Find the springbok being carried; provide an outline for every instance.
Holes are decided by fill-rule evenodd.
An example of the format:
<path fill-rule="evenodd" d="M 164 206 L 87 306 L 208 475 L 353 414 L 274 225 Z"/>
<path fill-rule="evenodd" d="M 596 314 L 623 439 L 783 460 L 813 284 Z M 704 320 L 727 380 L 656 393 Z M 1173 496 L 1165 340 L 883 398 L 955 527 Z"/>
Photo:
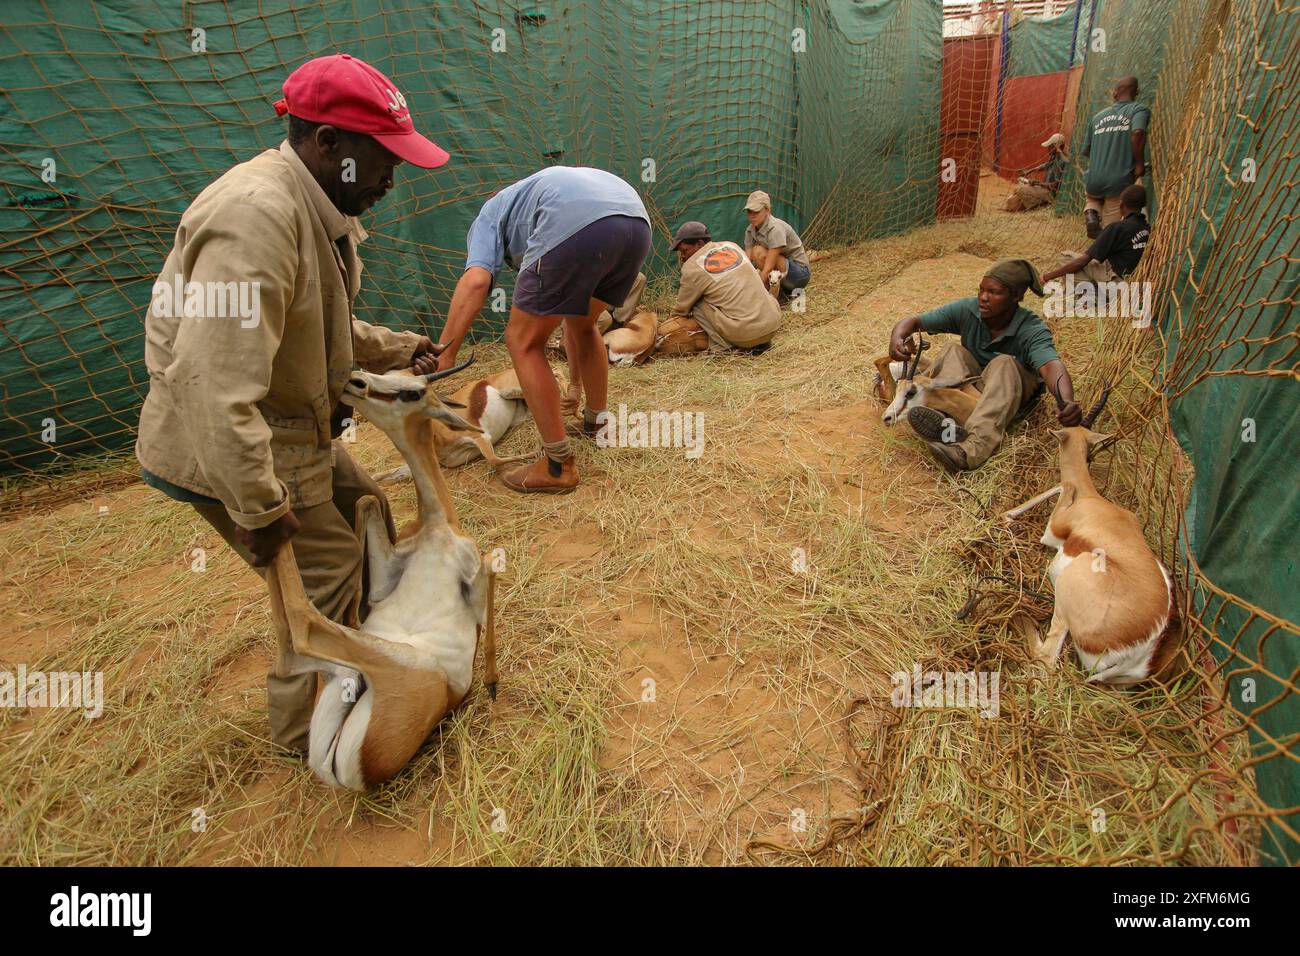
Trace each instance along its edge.
<path fill-rule="evenodd" d="M 1105 499 L 1092 483 L 1088 466 L 1090 450 L 1109 437 L 1090 430 L 1108 397 L 1108 388 L 1080 425 L 1052 431 L 1059 443 L 1061 484 L 1003 514 L 1007 522 L 1055 496 L 1059 496 L 1041 540 L 1058 551 L 1048 570 L 1055 592 L 1055 605 L 1047 639 L 1030 638 L 1032 656 L 1050 668 L 1055 667 L 1067 636 L 1072 639 L 1081 664 L 1089 673 L 1088 681 L 1121 686 L 1164 675 L 1178 650 L 1176 598 L 1170 574 L 1150 550 L 1135 514 Z"/>
<path fill-rule="evenodd" d="M 470 687 L 479 635 L 484 635 L 484 680 L 494 698 L 497 678 L 493 618 L 494 575 L 487 559 L 460 529 L 450 492 L 439 467 L 432 434 L 424 425 L 431 419 L 458 431 L 477 431 L 449 409 L 430 383 L 466 367 L 469 363 L 427 376 L 353 372 L 342 398 L 385 432 L 410 466 L 417 490 L 418 516 L 392 543 L 376 497 L 366 496 L 356 503 L 356 531 L 366 550 L 369 589 L 365 622 L 356 624 L 360 594 L 352 610 L 350 626 L 328 620 L 309 603 L 289 542 L 282 547 L 267 574 L 273 612 L 279 625 L 281 673 L 321 672 L 329 677 L 315 707 L 310 728 L 309 765 L 326 783 L 355 790 L 368 789 L 399 773 L 427 738 L 435 724 L 463 700 Z"/>
<path fill-rule="evenodd" d="M 976 407 L 981 394 L 972 384 L 980 379 L 978 375 L 941 383 L 928 375 L 917 372 L 922 352 L 930 346 L 922 336 L 909 370 L 907 361 L 890 361 L 887 356 L 877 360 L 876 364 L 884 393 L 890 403 L 882 414 L 882 420 L 888 427 L 906 417 L 913 407 L 929 407 L 952 419 L 958 425 L 964 425 Z"/>

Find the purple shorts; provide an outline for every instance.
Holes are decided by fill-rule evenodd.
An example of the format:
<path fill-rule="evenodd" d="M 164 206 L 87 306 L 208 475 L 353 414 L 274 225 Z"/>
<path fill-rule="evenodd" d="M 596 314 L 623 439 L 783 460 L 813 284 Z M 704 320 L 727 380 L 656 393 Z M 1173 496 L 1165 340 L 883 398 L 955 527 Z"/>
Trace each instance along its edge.
<path fill-rule="evenodd" d="M 587 316 L 590 312 L 592 298 L 604 303 L 612 310 L 623 304 L 650 251 L 651 229 L 644 219 L 614 214 L 596 221 L 584 227 L 521 271 L 515 285 L 513 304 L 522 310 L 540 316 Z"/>

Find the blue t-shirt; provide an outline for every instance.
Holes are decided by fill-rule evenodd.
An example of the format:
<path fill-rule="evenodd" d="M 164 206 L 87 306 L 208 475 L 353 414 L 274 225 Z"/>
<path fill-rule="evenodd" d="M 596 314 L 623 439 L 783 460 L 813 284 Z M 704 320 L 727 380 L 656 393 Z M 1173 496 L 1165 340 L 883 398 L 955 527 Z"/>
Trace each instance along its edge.
<path fill-rule="evenodd" d="M 634 188 L 614 174 L 596 168 L 555 166 L 546 168 L 501 190 L 484 204 L 468 232 L 466 268 L 480 266 L 496 276 L 504 263 L 521 271 L 586 226 L 607 216 L 624 215 L 650 221 L 642 201 Z"/>

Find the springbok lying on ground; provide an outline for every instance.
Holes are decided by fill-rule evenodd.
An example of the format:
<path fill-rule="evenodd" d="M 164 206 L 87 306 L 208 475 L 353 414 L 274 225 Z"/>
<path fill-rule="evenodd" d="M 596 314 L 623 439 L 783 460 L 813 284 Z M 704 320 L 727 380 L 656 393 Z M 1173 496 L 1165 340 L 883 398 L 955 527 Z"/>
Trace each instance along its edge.
<path fill-rule="evenodd" d="M 1093 485 L 1088 468 L 1090 449 L 1108 437 L 1090 430 L 1106 400 L 1108 389 L 1079 426 L 1052 431 L 1059 443 L 1061 484 L 1003 514 L 1007 522 L 1059 494 L 1041 542 L 1058 550 L 1048 570 L 1055 592 L 1055 608 L 1046 640 L 1030 637 L 1031 656 L 1051 668 L 1055 666 L 1066 637 L 1072 638 L 1081 663 L 1090 673 L 1088 681 L 1120 686 L 1163 675 L 1177 654 L 1178 615 L 1171 577 L 1148 546 L 1136 516 L 1104 498 Z"/>
<path fill-rule="evenodd" d="M 697 321 L 687 316 L 673 316 L 659 324 L 653 340 L 635 359 L 635 364 L 642 364 L 655 355 L 669 356 L 692 355 L 709 349 L 708 335 Z"/>
<path fill-rule="evenodd" d="M 610 363 L 617 365 L 631 365 L 638 356 L 654 345 L 658 324 L 657 315 L 651 311 L 642 310 L 637 312 L 621 327 L 609 330 L 603 337 L 608 353 Z"/>
<path fill-rule="evenodd" d="M 528 418 L 529 413 L 517 375 L 511 367 L 463 386 L 443 402 L 456 410 L 462 419 L 481 431 L 467 433 L 459 432 L 436 418 L 429 418 L 424 425 L 431 433 L 440 465 L 445 468 L 461 467 L 481 457 L 494 467 L 532 459 L 535 455 L 529 454 L 500 458 L 493 447 L 515 426 Z M 409 465 L 402 465 L 378 479 L 383 482 L 407 479 L 411 473 Z M 390 374 L 409 375 L 407 369 Z"/>
<path fill-rule="evenodd" d="M 981 394 L 972 384 L 981 378 L 977 375 L 950 381 L 940 382 L 928 375 L 917 372 L 922 351 L 929 347 L 929 343 L 922 338 L 910 368 L 905 361 L 891 362 L 887 356 L 875 362 L 889 403 L 882 415 L 882 421 L 889 426 L 906 417 L 911 408 L 919 406 L 929 407 L 952 419 L 959 425 L 964 425 L 974 410 Z"/>
<path fill-rule="evenodd" d="M 366 496 L 356 503 L 356 529 L 368 555 L 368 615 L 359 626 L 354 605 L 350 626 L 328 620 L 309 603 L 289 542 L 282 547 L 268 571 L 267 581 L 282 643 L 279 649 L 282 673 L 319 672 L 329 676 L 311 720 L 308 763 L 326 783 L 355 790 L 369 789 L 398 773 L 426 740 L 435 724 L 462 701 L 471 685 L 478 637 L 484 634 L 484 680 L 494 698 L 497 678 L 493 613 L 494 577 L 487 557 L 481 557 L 473 541 L 462 534 L 426 421 L 436 420 L 457 431 L 476 430 L 447 407 L 429 383 L 462 367 L 426 376 L 353 372 L 342 400 L 362 412 L 388 435 L 410 466 L 417 488 L 418 516 L 392 543 L 375 496 Z"/>

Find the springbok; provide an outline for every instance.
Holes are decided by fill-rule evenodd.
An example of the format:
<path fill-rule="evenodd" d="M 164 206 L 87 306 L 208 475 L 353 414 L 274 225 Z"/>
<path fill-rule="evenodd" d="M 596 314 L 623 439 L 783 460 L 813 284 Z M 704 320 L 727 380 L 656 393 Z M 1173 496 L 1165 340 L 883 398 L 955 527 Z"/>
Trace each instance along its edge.
<path fill-rule="evenodd" d="M 510 463 L 534 459 L 533 453 L 503 458 L 497 455 L 494 447 L 514 426 L 529 418 L 529 413 L 520 383 L 512 367 L 501 371 L 467 384 L 443 400 L 446 405 L 457 410 L 463 420 L 480 431 L 464 434 L 435 418 L 428 419 L 424 425 L 431 433 L 440 465 L 445 468 L 457 468 L 483 457 L 494 469 Z M 381 482 L 408 479 L 411 474 L 409 465 L 403 465 L 380 477 Z M 409 375 L 408 369 L 390 374 Z"/>
<path fill-rule="evenodd" d="M 457 368 L 424 376 L 352 372 L 342 401 L 359 410 L 387 434 L 412 469 L 417 491 L 418 517 L 392 542 L 375 496 L 362 497 L 356 505 L 356 530 L 368 557 L 368 616 L 358 625 L 359 594 L 345 625 L 325 619 L 309 601 L 289 542 L 280 549 L 266 577 L 278 626 L 281 674 L 319 672 L 328 676 L 311 719 L 308 764 L 328 784 L 359 790 L 371 788 L 400 772 L 427 738 L 436 723 L 464 700 L 471 684 L 478 638 L 484 636 L 484 681 L 494 699 L 497 679 L 493 611 L 495 577 L 489 561 L 462 531 L 425 422 L 432 418 L 460 432 L 478 430 L 449 409 L 430 384 L 469 365 L 468 361 Z"/>
<path fill-rule="evenodd" d="M 1177 651 L 1178 616 L 1176 598 L 1170 574 L 1150 550 L 1135 514 L 1105 499 L 1092 483 L 1088 463 L 1091 449 L 1109 437 L 1090 430 L 1110 394 L 1108 388 L 1080 425 L 1052 431 L 1059 443 L 1061 484 L 1004 513 L 1007 522 L 1053 497 L 1059 496 L 1040 541 L 1058 552 L 1047 570 L 1055 591 L 1054 611 L 1046 640 L 1030 635 L 1031 655 L 1051 669 L 1056 665 L 1065 639 L 1070 636 L 1090 682 L 1121 686 L 1164 675 Z"/>
<path fill-rule="evenodd" d="M 638 356 L 654 345 L 658 326 L 657 315 L 653 312 L 640 309 L 623 326 L 610 330 L 603 335 L 610 363 L 616 365 L 632 365 Z"/>
<path fill-rule="evenodd" d="M 691 355 L 707 350 L 709 346 L 708 335 L 695 319 L 685 316 L 673 316 L 658 325 L 653 341 L 636 357 L 635 364 L 643 364 L 654 355 L 672 356 Z"/>
<path fill-rule="evenodd" d="M 981 394 L 972 384 L 981 378 L 977 375 L 940 383 L 930 376 L 917 373 L 922 351 L 929 347 L 929 342 L 922 337 L 909 370 L 906 362 L 889 362 L 885 359 L 877 360 L 877 368 L 883 383 L 897 383 L 889 396 L 889 384 L 884 384 L 889 403 L 882 415 L 882 421 L 889 427 L 905 417 L 912 407 L 922 406 L 931 408 L 952 419 L 959 425 L 964 425 L 976 407 Z"/>

